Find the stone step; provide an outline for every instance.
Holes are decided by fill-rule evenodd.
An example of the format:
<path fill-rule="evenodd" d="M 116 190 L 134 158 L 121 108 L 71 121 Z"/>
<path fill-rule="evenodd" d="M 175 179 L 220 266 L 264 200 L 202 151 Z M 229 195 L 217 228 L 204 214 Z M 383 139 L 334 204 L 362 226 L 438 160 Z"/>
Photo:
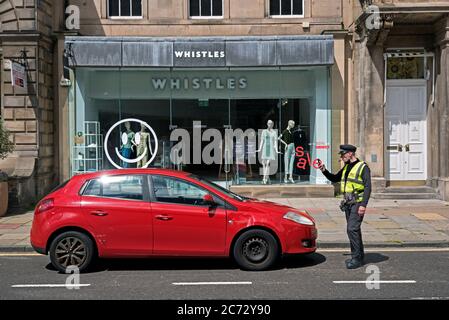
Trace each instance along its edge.
<path fill-rule="evenodd" d="M 411 186 L 409 187 L 405 186 L 403 187 L 388 187 L 381 193 L 373 193 L 372 196 L 373 198 L 382 199 L 437 199 L 438 195 L 433 188 L 426 186 Z"/>
<path fill-rule="evenodd" d="M 433 188 L 425 186 L 416 186 L 412 187 L 387 187 L 383 193 L 431 193 L 435 193 L 435 191 Z"/>
<path fill-rule="evenodd" d="M 230 187 L 230 190 L 243 196 L 252 197 L 290 198 L 334 198 L 334 187 L 331 185 L 302 185 L 298 184 L 286 185 L 274 184 L 272 185 L 235 185 Z"/>
<path fill-rule="evenodd" d="M 399 192 L 401 193 L 394 192 L 396 193 L 390 192 L 386 192 L 382 193 L 374 193 L 370 196 L 375 199 L 437 199 L 437 195 L 435 192 L 431 193 L 407 193 Z"/>

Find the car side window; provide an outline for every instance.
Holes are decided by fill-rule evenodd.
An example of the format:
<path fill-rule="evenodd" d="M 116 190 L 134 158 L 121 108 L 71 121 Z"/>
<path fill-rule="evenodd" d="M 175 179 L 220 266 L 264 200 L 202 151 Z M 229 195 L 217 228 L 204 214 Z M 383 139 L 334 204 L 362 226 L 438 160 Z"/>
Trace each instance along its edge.
<path fill-rule="evenodd" d="M 207 190 L 198 187 L 193 184 L 177 179 L 164 176 L 156 176 L 152 176 L 153 187 L 155 196 L 157 202 L 171 203 L 175 204 L 196 205 L 203 205 L 203 197 L 208 194 Z"/>
<path fill-rule="evenodd" d="M 144 200 L 144 195 L 143 186 L 145 181 L 143 176 L 135 175 L 123 175 L 121 176 L 105 176 L 97 179 L 91 180 L 85 189 L 82 195 L 89 196 L 94 196 L 132 200 Z"/>

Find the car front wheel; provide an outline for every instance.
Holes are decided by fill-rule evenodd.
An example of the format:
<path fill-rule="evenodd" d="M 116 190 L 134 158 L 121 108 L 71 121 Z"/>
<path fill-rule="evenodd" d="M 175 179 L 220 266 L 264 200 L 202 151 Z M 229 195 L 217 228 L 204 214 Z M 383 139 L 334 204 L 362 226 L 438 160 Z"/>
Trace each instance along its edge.
<path fill-rule="evenodd" d="M 59 235 L 52 241 L 49 252 L 51 263 L 58 271 L 65 273 L 69 267 L 72 268 L 77 268 L 81 272 L 87 269 L 92 262 L 94 257 L 94 245 L 92 240 L 86 235 L 82 233 L 74 231 L 68 231 L 70 232 L 65 232 Z"/>
<path fill-rule="evenodd" d="M 246 270 L 257 271 L 266 270 L 274 265 L 279 255 L 279 246 L 273 235 L 266 231 L 262 230 L 249 230 L 240 235 L 236 241 L 233 250 L 234 259 L 241 268 Z"/>

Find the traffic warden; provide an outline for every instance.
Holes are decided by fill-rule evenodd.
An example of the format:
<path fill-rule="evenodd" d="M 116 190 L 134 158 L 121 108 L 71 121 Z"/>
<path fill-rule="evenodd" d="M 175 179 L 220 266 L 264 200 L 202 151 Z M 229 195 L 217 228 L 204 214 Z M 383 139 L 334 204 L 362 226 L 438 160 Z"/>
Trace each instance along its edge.
<path fill-rule="evenodd" d="M 345 212 L 347 224 L 347 232 L 350 243 L 352 259 L 345 260 L 347 269 L 355 269 L 361 267 L 364 263 L 364 248 L 362 239 L 361 226 L 371 193 L 371 175 L 370 170 L 367 164 L 356 157 L 355 153 L 357 148 L 352 145 L 341 145 L 339 153 L 341 159 L 344 163 L 344 167 L 336 174 L 330 173 L 322 162 L 320 162 L 320 169 L 327 179 L 334 183 L 341 182 L 341 192 L 343 195 L 343 199 L 340 205 L 340 209 Z"/>

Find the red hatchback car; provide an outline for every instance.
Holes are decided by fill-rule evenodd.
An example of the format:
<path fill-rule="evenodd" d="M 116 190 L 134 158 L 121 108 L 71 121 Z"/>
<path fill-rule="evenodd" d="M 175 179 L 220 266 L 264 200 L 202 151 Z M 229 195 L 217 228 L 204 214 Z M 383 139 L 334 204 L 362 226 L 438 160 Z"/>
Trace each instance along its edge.
<path fill-rule="evenodd" d="M 129 258 L 158 256 L 217 257 L 232 256 L 240 267 L 247 270 L 263 270 L 271 267 L 282 254 L 315 253 L 317 233 L 314 219 L 304 211 L 270 202 L 247 198 L 233 193 L 222 187 L 189 173 L 159 169 L 124 169 L 120 170 L 103 171 L 75 176 L 40 201 L 36 207 L 31 233 L 31 242 L 35 250 L 42 254 L 48 254 L 55 268 L 64 273 L 69 266 L 76 266 L 83 272 L 95 258 Z"/>

